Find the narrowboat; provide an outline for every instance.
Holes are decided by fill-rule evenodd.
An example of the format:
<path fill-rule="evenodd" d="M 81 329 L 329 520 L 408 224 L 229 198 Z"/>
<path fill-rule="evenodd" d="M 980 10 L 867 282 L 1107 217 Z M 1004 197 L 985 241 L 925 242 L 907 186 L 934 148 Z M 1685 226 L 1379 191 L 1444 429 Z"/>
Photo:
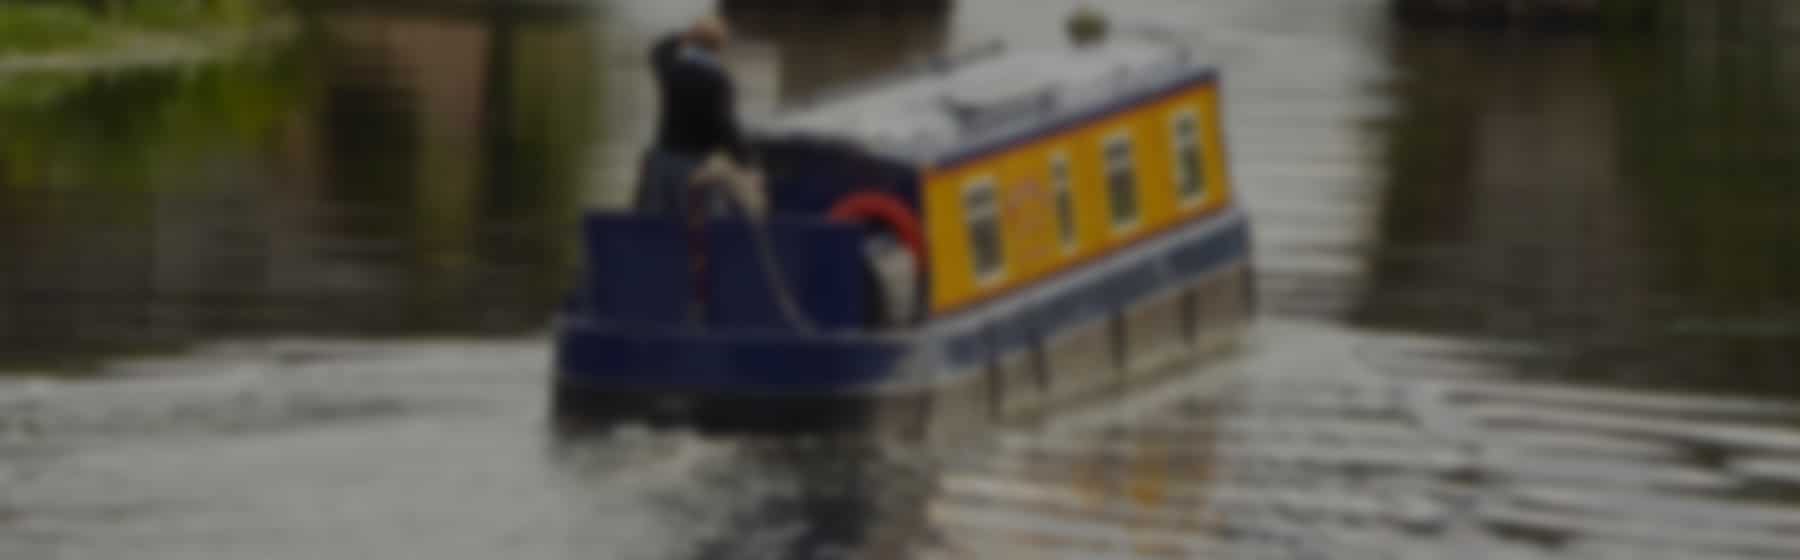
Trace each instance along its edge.
<path fill-rule="evenodd" d="M 1070 403 L 1143 385 L 1229 351 L 1254 315 L 1248 219 L 1232 187 L 1222 122 L 1220 74 L 1185 47 L 1160 40 L 1115 38 L 1105 42 L 1029 51 L 1000 49 L 936 58 L 879 79 L 820 96 L 752 124 L 767 194 L 763 214 L 687 219 L 593 210 L 582 217 L 583 278 L 556 322 L 554 404 L 559 416 L 683 423 L 704 429 L 815 430 L 890 428 L 931 437 L 998 420 L 1028 418 Z"/>

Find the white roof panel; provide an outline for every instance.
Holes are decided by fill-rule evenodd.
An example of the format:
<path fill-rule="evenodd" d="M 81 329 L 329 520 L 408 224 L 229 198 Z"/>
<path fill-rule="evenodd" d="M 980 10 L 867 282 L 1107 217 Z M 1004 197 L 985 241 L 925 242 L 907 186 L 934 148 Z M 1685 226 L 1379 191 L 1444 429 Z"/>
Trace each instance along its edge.
<path fill-rule="evenodd" d="M 840 138 L 881 154 L 911 161 L 928 162 L 1041 124 L 1048 119 L 1087 111 L 1113 100 L 1148 91 L 1191 77 L 1205 68 L 1182 46 L 1158 41 L 1114 39 L 1100 45 L 991 55 L 957 64 L 925 69 L 807 106 L 788 110 L 752 125 L 761 134 L 778 136 L 797 134 Z"/>

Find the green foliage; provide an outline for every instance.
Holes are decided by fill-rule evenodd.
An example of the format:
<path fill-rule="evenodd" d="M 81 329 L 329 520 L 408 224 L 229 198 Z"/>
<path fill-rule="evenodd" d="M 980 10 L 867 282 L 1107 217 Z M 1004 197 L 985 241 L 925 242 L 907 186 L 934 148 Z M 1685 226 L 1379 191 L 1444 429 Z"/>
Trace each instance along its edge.
<path fill-rule="evenodd" d="M 0 150 L 0 184 L 25 186 L 67 183 L 111 185 L 123 189 L 151 188 L 159 174 L 186 167 L 212 153 L 256 145 L 306 95 L 308 79 L 294 53 L 285 50 L 258 57 L 180 70 L 162 68 L 107 72 L 46 72 L 0 77 Z"/>
<path fill-rule="evenodd" d="M 20 73 L 0 77 L 0 115 L 12 115 L 41 110 L 52 105 L 82 86 L 87 80 L 79 75 L 52 73 Z"/>
<path fill-rule="evenodd" d="M 35 54 L 85 48 L 103 44 L 115 37 L 136 33 L 192 33 L 253 26 L 268 21 L 278 14 L 269 0 L 107 0 L 103 2 L 79 2 L 72 0 L 41 0 L 24 4 L 0 3 L 0 56 L 11 54 Z"/>
<path fill-rule="evenodd" d="M 186 30 L 222 26 L 240 26 L 253 24 L 267 13 L 263 3 L 257 0 L 136 0 L 122 2 L 122 6 L 114 10 L 114 19 L 134 27 L 163 30 Z"/>
<path fill-rule="evenodd" d="M 67 4 L 8 4 L 0 4 L 0 55 L 18 53 L 36 53 L 91 45 L 95 43 L 100 35 L 99 26 L 93 15 L 78 6 Z"/>

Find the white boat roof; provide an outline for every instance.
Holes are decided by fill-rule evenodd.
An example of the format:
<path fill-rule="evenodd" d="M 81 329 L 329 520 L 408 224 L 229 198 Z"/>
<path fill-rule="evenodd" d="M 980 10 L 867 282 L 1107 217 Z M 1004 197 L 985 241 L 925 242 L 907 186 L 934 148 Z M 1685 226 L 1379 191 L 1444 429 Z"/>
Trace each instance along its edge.
<path fill-rule="evenodd" d="M 933 164 L 1035 132 L 1052 121 L 1075 118 L 1116 103 L 1211 74 L 1211 67 L 1198 62 L 1185 46 L 1157 40 L 1118 37 L 1101 44 L 992 54 L 928 65 L 887 79 L 860 85 L 856 90 L 833 95 L 813 104 L 784 111 L 751 126 L 765 137 L 804 136 L 842 140 L 879 155 L 917 164 Z"/>

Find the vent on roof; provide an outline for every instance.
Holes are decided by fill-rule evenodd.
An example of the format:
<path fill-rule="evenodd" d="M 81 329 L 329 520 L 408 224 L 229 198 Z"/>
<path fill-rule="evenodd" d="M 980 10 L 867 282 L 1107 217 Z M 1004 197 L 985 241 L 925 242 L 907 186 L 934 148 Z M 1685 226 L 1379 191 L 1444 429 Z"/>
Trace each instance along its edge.
<path fill-rule="evenodd" d="M 942 100 L 964 130 L 979 130 L 1032 118 L 1039 118 L 1049 115 L 1058 108 L 1059 95 L 1056 87 L 1046 85 L 1019 92 L 959 92 L 945 95 Z"/>

